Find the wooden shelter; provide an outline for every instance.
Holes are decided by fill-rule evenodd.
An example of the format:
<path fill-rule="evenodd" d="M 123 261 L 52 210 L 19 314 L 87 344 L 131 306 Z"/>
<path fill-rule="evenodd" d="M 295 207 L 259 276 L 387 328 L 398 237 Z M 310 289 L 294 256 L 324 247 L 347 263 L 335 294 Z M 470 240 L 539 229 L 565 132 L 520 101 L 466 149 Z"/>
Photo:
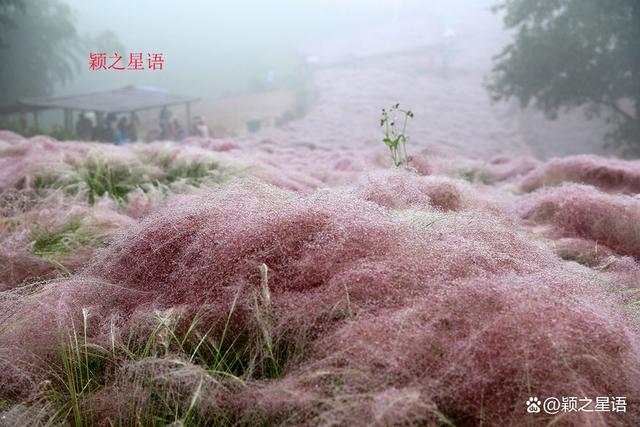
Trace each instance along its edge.
<path fill-rule="evenodd" d="M 13 104 L 4 105 L 0 106 L 0 114 L 33 113 L 36 126 L 38 122 L 38 113 L 43 110 L 59 109 L 64 111 L 64 125 L 66 130 L 71 131 L 73 127 L 73 112 L 94 112 L 98 114 L 113 114 L 132 113 L 147 110 L 184 104 L 186 109 L 187 129 L 191 129 L 191 103 L 198 101 L 198 98 L 172 94 L 158 88 L 150 86 L 128 86 L 121 89 L 62 97 L 23 98 L 18 100 Z"/>

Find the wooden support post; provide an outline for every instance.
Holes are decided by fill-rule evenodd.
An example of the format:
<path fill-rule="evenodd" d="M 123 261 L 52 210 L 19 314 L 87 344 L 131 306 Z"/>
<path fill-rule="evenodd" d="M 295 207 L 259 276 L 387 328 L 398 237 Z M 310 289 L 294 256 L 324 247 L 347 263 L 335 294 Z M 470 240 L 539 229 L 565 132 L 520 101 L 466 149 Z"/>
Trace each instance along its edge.
<path fill-rule="evenodd" d="M 68 133 L 72 131 L 72 111 L 69 109 L 64 109 L 64 125 L 65 129 Z"/>
<path fill-rule="evenodd" d="M 136 123 L 134 123 L 134 120 L 136 116 L 135 111 L 134 113 L 133 111 L 129 113 L 129 127 L 134 131 L 132 132 L 126 132 L 128 133 L 128 137 L 133 139 L 137 139 L 137 134 Z M 136 142 L 136 140 L 130 140 L 131 143 Z"/>

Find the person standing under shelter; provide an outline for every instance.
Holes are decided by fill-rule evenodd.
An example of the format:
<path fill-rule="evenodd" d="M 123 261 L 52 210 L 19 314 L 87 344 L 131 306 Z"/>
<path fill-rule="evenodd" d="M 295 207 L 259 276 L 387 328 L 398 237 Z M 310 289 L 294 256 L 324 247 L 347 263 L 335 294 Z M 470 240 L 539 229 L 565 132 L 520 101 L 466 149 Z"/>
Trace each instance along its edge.
<path fill-rule="evenodd" d="M 202 116 L 197 116 L 195 117 L 194 118 L 194 134 L 197 136 L 204 138 L 210 138 L 210 133 L 209 129 Z"/>
<path fill-rule="evenodd" d="M 127 128 L 127 135 L 130 142 L 134 142 L 138 141 L 138 137 L 140 125 L 140 119 L 138 115 L 134 112 L 132 112 L 130 118 Z"/>
<path fill-rule="evenodd" d="M 124 145 L 129 143 L 129 134 L 128 136 L 129 126 L 128 121 L 126 117 L 121 117 L 118 121 L 117 128 L 114 134 L 114 139 L 117 145 Z"/>
<path fill-rule="evenodd" d="M 171 121 L 172 113 L 166 106 L 161 109 L 159 116 L 159 120 L 160 132 L 161 139 L 170 139 L 171 135 L 170 136 Z"/>
<path fill-rule="evenodd" d="M 84 141 L 90 141 L 93 136 L 93 124 L 91 120 L 87 118 L 85 112 L 81 112 L 79 116 L 78 120 L 76 124 L 76 135 L 79 140 Z"/>

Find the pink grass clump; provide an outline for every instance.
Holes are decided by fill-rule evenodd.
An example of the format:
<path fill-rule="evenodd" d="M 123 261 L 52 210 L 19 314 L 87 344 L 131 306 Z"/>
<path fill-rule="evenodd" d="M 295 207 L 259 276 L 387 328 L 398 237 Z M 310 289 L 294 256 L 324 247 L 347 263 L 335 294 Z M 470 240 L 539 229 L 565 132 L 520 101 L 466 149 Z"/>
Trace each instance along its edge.
<path fill-rule="evenodd" d="M 432 175 L 434 172 L 434 166 L 428 155 L 422 153 L 418 153 L 418 154 L 411 156 L 409 166 L 413 168 L 421 175 Z"/>
<path fill-rule="evenodd" d="M 303 197 L 267 186 L 236 182 L 221 189 L 188 196 L 177 196 L 163 209 L 120 235 L 105 252 L 99 256 L 87 272 L 108 281 L 158 293 L 172 303 L 203 301 L 208 293 L 218 291 L 228 285 L 255 282 L 258 264 L 265 263 L 272 270 L 274 289 L 309 290 L 330 282 L 333 276 L 357 271 L 362 267 L 372 268 L 371 262 L 381 262 L 390 273 L 406 271 L 422 270 L 421 274 L 434 275 L 449 267 L 461 272 L 488 269 L 496 272 L 503 268 L 528 271 L 532 263 L 539 266 L 545 259 L 521 236 L 487 215 L 445 218 L 434 226 L 432 216 L 404 221 L 378 206 L 344 194 L 327 191 Z M 510 252 L 526 248 L 532 252 L 532 256 L 517 260 Z M 416 226 L 413 221 L 424 225 L 427 236 L 416 235 Z M 397 256 L 406 259 L 402 266 L 395 266 Z M 468 248 L 470 252 L 451 251 L 451 247 Z M 430 234 L 431 230 L 442 230 L 437 239 Z M 472 265 L 464 265 L 463 259 L 474 261 Z M 450 264 L 446 260 L 459 260 Z"/>
<path fill-rule="evenodd" d="M 224 152 L 229 151 L 236 150 L 240 148 L 239 144 L 233 140 L 229 139 L 218 139 L 210 138 L 190 137 L 181 142 L 183 144 L 187 144 L 196 146 L 210 150 L 218 152 Z"/>
<path fill-rule="evenodd" d="M 521 216 L 536 223 L 548 224 L 552 226 L 555 237 L 577 237 L 591 240 L 607 247 L 621 255 L 630 255 L 640 260 L 640 199 L 622 195 L 613 195 L 602 192 L 593 187 L 574 184 L 569 184 L 561 187 L 542 190 L 531 194 L 524 199 L 518 209 Z"/>
<path fill-rule="evenodd" d="M 23 136 L 14 132 L 4 129 L 0 129 L 0 141 L 9 143 L 11 144 L 16 143 L 23 140 L 24 138 Z"/>
<path fill-rule="evenodd" d="M 97 144 L 81 143 L 69 143 L 59 142 L 46 137 L 35 137 L 28 140 L 21 140 L 0 151 L 0 191 L 15 188 L 31 188 L 36 176 L 62 176 L 72 174 L 72 169 L 69 163 L 70 159 L 86 156 L 91 146 Z"/>
<path fill-rule="evenodd" d="M 83 326 L 83 313 L 87 313 L 89 328 L 86 335 L 103 345 L 108 345 L 114 331 L 118 331 L 118 326 L 122 324 L 122 314 L 132 314 L 140 299 L 140 293 L 94 279 L 85 277 L 74 277 L 65 280 L 59 279 L 51 281 L 45 285 L 36 284 L 25 289 L 19 288 L 3 294 L 0 300 L 2 311 L 0 318 L 4 326 L 0 334 L 3 344 L 0 348 L 0 398 L 13 400 L 33 397 L 42 381 L 50 380 L 51 368 L 59 358 L 61 341 L 71 333 L 72 324 L 75 328 Z M 119 340 L 119 335 L 113 337 Z"/>
<path fill-rule="evenodd" d="M 365 149 L 346 146 L 339 151 L 331 150 L 321 145 L 299 143 L 295 144 L 275 144 L 269 140 L 263 140 L 251 151 L 247 151 L 241 155 L 254 164 L 250 174 L 279 187 L 308 193 L 317 188 L 326 186 L 349 185 L 363 172 L 381 168 L 387 169 L 391 166 L 388 152 L 376 144 L 374 149 Z M 234 156 L 241 153 L 233 152 Z"/>
<path fill-rule="evenodd" d="M 528 173 L 540 165 L 540 161 L 532 157 L 522 156 L 514 157 L 502 155 L 492 158 L 482 169 L 483 173 L 493 181 L 499 182 L 519 177 Z"/>
<path fill-rule="evenodd" d="M 420 176 L 407 170 L 396 170 L 394 171 L 382 171 L 369 174 L 355 186 L 354 192 L 365 200 L 373 202 L 385 207 L 396 209 L 416 208 L 421 209 L 435 209 L 443 211 L 457 211 L 480 205 L 480 201 L 476 198 L 473 191 L 469 185 L 462 181 L 440 176 L 430 176 L 426 177 Z"/>
<path fill-rule="evenodd" d="M 61 317 L 66 311 L 65 306 L 89 306 L 84 296 L 93 283 L 104 283 L 101 294 L 112 292 L 107 284 L 114 284 L 115 289 L 136 291 L 136 300 L 126 302 L 138 306 L 158 304 L 162 307 L 184 304 L 229 304 L 237 293 L 250 296 L 260 281 L 257 266 L 264 262 L 270 267 L 273 295 L 285 292 L 291 296 L 281 300 L 283 326 L 299 325 L 328 315 L 345 298 L 345 285 L 349 285 L 349 297 L 355 311 L 358 306 L 399 304 L 408 297 L 426 291 L 425 285 L 478 274 L 495 274 L 501 271 L 531 271 L 554 259 L 528 243 L 506 225 L 487 216 L 441 218 L 434 224 L 434 217 L 399 218 L 381 207 L 347 195 L 325 193 L 304 197 L 262 185 L 234 183 L 220 190 L 206 191 L 201 194 L 177 196 L 163 209 L 146 218 L 138 225 L 123 230 L 106 249 L 99 251 L 90 267 L 67 285 L 54 284 L 57 299 L 55 310 Z M 117 305 L 107 305 L 114 310 L 129 311 Z M 306 301 L 292 296 L 306 293 Z M 513 256 L 512 251 L 528 254 Z M 23 331 L 23 336 L 31 336 L 31 332 Z"/>
<path fill-rule="evenodd" d="M 161 206 L 166 196 L 161 192 L 163 191 L 153 188 L 149 188 L 144 191 L 138 189 L 133 191 L 128 194 L 125 206 L 123 208 L 124 213 L 131 218 L 138 220 L 144 218 L 154 211 L 157 207 Z"/>
<path fill-rule="evenodd" d="M 266 419 L 275 424 L 321 424 L 346 425 L 409 423 L 436 424 L 444 417 L 461 426 L 495 422 L 516 425 L 528 423 L 524 402 L 534 392 L 541 397 L 573 394 L 636 396 L 640 388 L 638 329 L 629 319 L 616 295 L 593 283 L 594 273 L 579 265 L 566 263 L 516 228 L 517 220 L 480 210 L 445 211 L 431 206 L 430 198 L 400 200 L 413 208 L 398 212 L 343 190 L 325 189 L 306 196 L 251 181 L 235 180 L 221 187 L 170 198 L 165 205 L 115 237 L 80 274 L 42 286 L 39 294 L 2 301 L 4 329 L 0 330 L 0 360 L 20 360 L 0 372 L 2 398 L 33 396 L 39 384 L 48 379 L 41 362 L 53 360 L 59 350 L 58 332 L 68 330 L 70 319 L 78 326 L 87 313 L 90 340 L 103 347 L 151 334 L 155 313 L 177 312 L 192 313 L 207 307 L 201 332 L 224 325 L 234 300 L 238 306 L 230 321 L 230 333 L 249 343 L 258 328 L 255 303 L 262 281 L 258 268 L 263 263 L 269 267 L 270 313 L 269 331 L 280 347 L 292 348 L 304 341 L 303 351 L 287 361 L 279 378 L 247 380 L 243 386 L 225 384 L 224 394 L 214 382 L 203 383 L 201 412 L 222 411 L 234 422 L 253 424 Z M 138 371 L 169 397 L 192 393 L 202 377 L 202 367 L 181 362 L 172 353 L 159 361 L 161 346 L 146 360 L 121 366 L 104 390 L 93 397 L 99 422 L 127 411 L 126 396 L 144 406 L 145 390 L 126 381 Z M 626 414 L 572 415 L 565 420 L 570 425 L 625 425 L 626 421 L 640 422 L 640 413 L 630 405 Z M 403 172 L 393 172 L 380 178 L 406 180 L 411 193 L 431 179 Z"/>
<path fill-rule="evenodd" d="M 22 251 L 22 247 L 16 248 L 5 241 L 6 247 L 0 251 L 0 268 L 2 268 L 0 275 L 0 291 L 6 291 L 21 285 L 26 282 L 49 279 L 56 276 L 58 272 L 54 266 L 49 262 Z"/>
<path fill-rule="evenodd" d="M 33 249 L 36 240 L 64 230 L 71 221 L 79 221 L 83 238 L 95 240 L 94 244 L 106 240 L 111 231 L 132 225 L 132 219 L 117 212 L 113 202 L 104 200 L 92 207 L 87 207 L 83 200 L 64 196 L 61 192 L 52 192 L 47 196 L 39 197 L 34 193 L 27 190 L 12 190 L 3 192 L 0 198 L 0 290 L 8 290 L 25 283 L 53 278 L 65 272 L 72 272 L 83 268 L 91 258 L 95 248 L 89 241 L 83 248 L 82 241 L 74 242 L 74 235 L 64 237 L 70 250 L 63 254 L 39 254 Z"/>
<path fill-rule="evenodd" d="M 554 241 L 553 245 L 557 254 L 564 259 L 574 261 L 593 267 L 597 267 L 610 260 L 615 254 L 612 250 L 589 239 L 575 238 L 561 238 Z"/>
<path fill-rule="evenodd" d="M 571 182 L 592 185 L 606 192 L 634 194 L 640 193 L 640 161 L 636 160 L 631 161 L 605 158 L 593 155 L 579 155 L 562 158 L 556 158 L 536 168 L 522 179 L 520 187 L 523 191 L 530 192 L 544 186 L 554 186 L 566 182 Z"/>
<path fill-rule="evenodd" d="M 528 421 L 523 409 L 527 397 L 533 395 L 546 397 L 581 394 L 603 396 L 619 393 L 636 396 L 640 386 L 638 328 L 604 300 L 588 292 L 588 285 L 559 272 L 541 275 L 507 276 L 490 282 L 471 280 L 437 288 L 427 298 L 398 310 L 379 313 L 375 316 L 356 319 L 315 343 L 314 348 L 321 355 L 296 372 L 301 387 L 329 395 L 338 393 L 344 401 L 333 402 L 338 424 L 360 422 L 375 423 L 381 420 L 406 419 L 415 423 L 436 424 L 439 412 L 457 425 L 477 425 L 499 421 L 507 425 L 524 425 Z M 577 414 L 565 418 L 566 425 L 632 425 L 640 419 L 640 413 L 634 410 L 623 414 Z M 412 392 L 417 398 L 407 401 L 386 399 L 383 412 L 375 404 L 379 394 L 390 390 Z M 554 419 L 542 416 L 541 425 Z"/>

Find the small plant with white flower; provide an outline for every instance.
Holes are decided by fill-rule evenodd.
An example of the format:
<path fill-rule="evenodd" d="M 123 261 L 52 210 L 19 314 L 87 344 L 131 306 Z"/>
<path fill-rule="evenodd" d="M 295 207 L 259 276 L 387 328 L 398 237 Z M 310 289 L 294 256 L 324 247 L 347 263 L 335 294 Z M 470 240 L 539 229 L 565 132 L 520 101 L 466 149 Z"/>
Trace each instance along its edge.
<path fill-rule="evenodd" d="M 389 148 L 391 152 L 391 157 L 393 162 L 396 167 L 405 166 L 409 163 L 410 159 L 407 153 L 406 144 L 410 139 L 406 132 L 408 119 L 414 117 L 413 111 L 401 109 L 398 102 L 390 108 L 382 110 L 382 116 L 380 121 L 380 125 L 385 131 L 383 141 Z M 398 125 L 401 120 L 402 126 Z"/>

